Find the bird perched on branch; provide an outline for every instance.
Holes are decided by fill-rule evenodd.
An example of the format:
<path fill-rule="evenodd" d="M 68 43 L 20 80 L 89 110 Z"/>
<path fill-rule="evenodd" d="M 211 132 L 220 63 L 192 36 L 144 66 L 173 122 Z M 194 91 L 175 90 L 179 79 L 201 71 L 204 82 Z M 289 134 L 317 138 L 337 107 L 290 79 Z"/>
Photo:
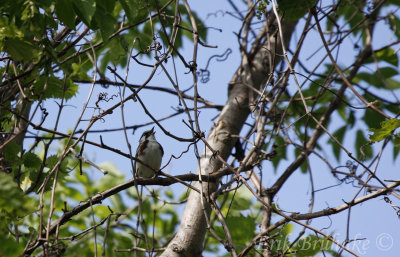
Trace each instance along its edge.
<path fill-rule="evenodd" d="M 154 127 L 150 130 L 144 131 L 139 141 L 139 145 L 136 152 L 136 159 L 141 161 L 135 161 L 134 168 L 138 177 L 146 178 L 150 178 L 155 176 L 156 172 L 160 169 L 161 165 L 162 158 L 164 153 L 162 146 L 158 143 L 155 137 Z"/>

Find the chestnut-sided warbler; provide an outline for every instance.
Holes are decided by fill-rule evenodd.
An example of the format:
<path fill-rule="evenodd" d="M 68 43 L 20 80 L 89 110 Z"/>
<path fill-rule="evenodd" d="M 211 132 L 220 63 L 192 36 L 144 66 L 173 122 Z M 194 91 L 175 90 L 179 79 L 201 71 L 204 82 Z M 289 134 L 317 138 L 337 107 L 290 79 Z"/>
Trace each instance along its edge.
<path fill-rule="evenodd" d="M 162 159 L 164 152 L 162 147 L 155 138 L 154 126 L 151 130 L 144 131 L 139 141 L 139 145 L 136 152 L 136 158 L 142 162 L 135 161 L 134 168 L 138 177 L 149 178 L 153 177 L 160 168 Z"/>

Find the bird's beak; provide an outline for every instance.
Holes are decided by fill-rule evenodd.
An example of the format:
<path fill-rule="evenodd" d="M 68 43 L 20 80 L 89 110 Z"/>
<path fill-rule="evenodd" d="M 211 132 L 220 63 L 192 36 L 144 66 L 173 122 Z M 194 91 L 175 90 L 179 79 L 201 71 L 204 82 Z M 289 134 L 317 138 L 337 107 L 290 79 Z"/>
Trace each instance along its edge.
<path fill-rule="evenodd" d="M 153 135 L 155 134 L 154 127 L 152 127 L 151 132 Z"/>

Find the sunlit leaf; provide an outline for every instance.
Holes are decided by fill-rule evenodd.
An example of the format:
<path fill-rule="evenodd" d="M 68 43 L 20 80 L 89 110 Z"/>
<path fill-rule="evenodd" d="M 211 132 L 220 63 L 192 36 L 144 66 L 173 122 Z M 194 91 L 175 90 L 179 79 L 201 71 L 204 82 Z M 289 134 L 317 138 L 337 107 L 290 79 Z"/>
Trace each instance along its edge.
<path fill-rule="evenodd" d="M 231 207 L 233 210 L 248 210 L 252 203 L 252 197 L 253 197 L 251 193 L 248 189 L 244 187 L 240 187 L 236 192 L 237 193 L 231 192 L 230 195 L 231 197 L 229 198 L 232 202 Z M 234 198 L 232 200 L 231 196 L 232 197 Z"/>
<path fill-rule="evenodd" d="M 373 134 L 369 136 L 370 140 L 370 142 L 378 142 L 384 140 L 386 137 L 391 136 L 392 132 L 398 128 L 400 127 L 400 120 L 395 118 L 393 119 L 387 120 L 380 123 L 380 128 L 370 128 L 370 131 L 374 133 Z"/>
<path fill-rule="evenodd" d="M 20 186 L 23 191 L 25 192 L 30 188 L 32 184 L 32 180 L 30 180 L 29 176 L 24 176 L 24 178 L 21 182 L 21 186 Z"/>
<path fill-rule="evenodd" d="M 385 48 L 375 53 L 376 59 L 378 59 L 380 61 L 384 61 L 397 67 L 399 62 L 397 54 L 395 54 L 394 50 L 391 48 Z M 374 58 L 370 57 L 371 58 L 368 58 L 366 62 L 368 63 L 372 63 L 374 62 Z"/>
<path fill-rule="evenodd" d="M 25 196 L 23 192 L 18 185 L 13 179 L 14 176 L 0 172 L 0 185 L 1 183 L 0 192 L 0 209 L 13 216 L 9 216 L 14 220 L 17 220 L 18 218 L 28 214 L 34 211 L 33 204 L 35 203 L 27 196 Z"/>

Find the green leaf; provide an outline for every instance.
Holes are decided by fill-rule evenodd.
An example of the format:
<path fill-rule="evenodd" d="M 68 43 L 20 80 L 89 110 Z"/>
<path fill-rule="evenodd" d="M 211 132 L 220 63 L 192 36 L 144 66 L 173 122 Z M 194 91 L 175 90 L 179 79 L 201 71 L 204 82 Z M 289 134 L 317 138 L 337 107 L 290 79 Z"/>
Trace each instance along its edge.
<path fill-rule="evenodd" d="M 17 243 L 15 239 L 8 237 L 7 236 L 8 233 L 7 232 L 1 233 L 0 231 L 0 241 L 1 239 L 0 250 L 1 256 L 14 257 L 21 256 L 24 249 L 23 244 L 21 244 Z M 2 222 L 1 219 L 0 222 Z"/>
<path fill-rule="evenodd" d="M 338 107 L 337 111 L 341 118 L 347 123 L 347 105 L 344 104 L 342 100 L 338 106 Z M 347 101 L 347 99 L 342 99 L 345 100 Z"/>
<path fill-rule="evenodd" d="M 170 200 L 174 199 L 174 195 L 172 190 L 171 189 L 167 189 L 167 191 L 165 191 L 165 196 L 169 198 Z"/>
<path fill-rule="evenodd" d="M 252 200 L 252 195 L 250 191 L 246 188 L 244 187 L 240 187 L 236 192 L 236 194 L 235 195 L 232 191 L 230 194 L 231 197 L 228 199 L 232 199 L 233 203 L 232 201 L 231 209 L 240 211 L 241 210 L 248 210 L 250 207 L 252 203 L 251 198 Z M 233 199 L 231 198 L 234 197 Z"/>
<path fill-rule="evenodd" d="M 46 160 L 46 168 L 47 166 L 50 170 L 54 168 L 54 167 L 58 162 L 60 158 L 60 156 L 56 155 L 51 155 L 53 156 L 49 156 Z M 72 159 L 64 158 L 60 165 L 60 169 L 64 171 L 68 168 L 69 160 L 71 160 Z M 82 176 L 78 176 L 81 178 L 82 178 Z"/>
<path fill-rule="evenodd" d="M 393 144 L 393 160 L 394 162 L 397 158 L 400 152 L 400 145 Z"/>
<path fill-rule="evenodd" d="M 73 3 L 74 10 L 75 12 L 82 21 L 88 26 L 90 26 L 91 21 L 94 14 L 96 10 L 96 4 L 95 0 L 74 0 Z"/>
<path fill-rule="evenodd" d="M 400 146 L 400 133 L 398 133 L 394 135 L 393 144 L 396 146 Z"/>
<path fill-rule="evenodd" d="M 291 0 L 278 0 L 279 11 L 284 14 L 285 21 L 286 20 L 290 20 L 294 21 L 299 19 L 303 17 L 308 11 L 311 8 L 315 5 L 317 1 L 315 0 L 299 0 L 295 1 Z"/>
<path fill-rule="evenodd" d="M 275 138 L 275 143 L 273 143 L 277 146 L 276 149 L 277 153 L 276 157 L 272 158 L 272 162 L 276 173 L 276 169 L 281 159 L 286 159 L 287 155 L 287 149 L 285 141 L 282 137 L 278 136 L 276 137 Z"/>
<path fill-rule="evenodd" d="M 26 192 L 27 192 L 27 191 L 32 185 L 32 181 L 29 176 L 30 175 L 26 175 L 22 177 L 25 177 L 22 179 L 21 186 L 20 186 L 23 191 Z"/>
<path fill-rule="evenodd" d="M 40 8 L 44 9 L 47 13 L 50 13 L 54 11 L 55 7 L 55 5 L 54 0 L 38 0 L 36 1 L 39 7 Z"/>
<path fill-rule="evenodd" d="M 124 38 L 128 35 L 120 35 L 119 37 L 109 41 L 109 49 L 107 54 L 102 57 L 101 61 L 100 66 L 99 68 L 100 72 L 104 73 L 106 69 L 110 62 L 111 63 L 116 66 L 120 64 L 122 68 L 126 65 L 127 61 L 126 53 L 129 51 L 129 44 L 125 44 L 127 40 Z"/>
<path fill-rule="evenodd" d="M 6 161 L 11 163 L 17 161 L 19 157 L 18 158 L 18 154 L 20 151 L 20 146 L 16 143 L 12 141 L 13 142 L 9 142 L 4 148 L 4 157 Z"/>
<path fill-rule="evenodd" d="M 364 116 L 363 115 L 362 119 L 369 128 L 374 128 L 379 127 L 380 123 L 386 119 L 381 115 L 375 111 L 370 109 L 366 109 Z"/>
<path fill-rule="evenodd" d="M 112 13 L 114 10 L 116 2 L 115 0 L 96 0 L 96 6 L 99 7 L 99 6 L 105 9 L 107 12 Z"/>
<path fill-rule="evenodd" d="M 238 216 L 229 216 L 226 220 L 226 222 L 229 228 L 232 237 L 235 242 L 242 243 L 244 244 L 253 238 L 255 231 L 255 220 L 251 217 L 245 217 L 242 215 Z M 237 225 L 240 224 L 240 226 Z"/>
<path fill-rule="evenodd" d="M 385 67 L 379 69 L 379 72 L 369 73 L 362 72 L 357 74 L 358 75 L 354 78 L 354 82 L 357 83 L 361 80 L 362 80 L 368 83 L 368 84 L 378 88 L 386 88 L 386 83 L 389 87 L 389 89 L 394 89 L 399 87 L 395 80 L 391 79 L 390 78 L 399 74 L 398 70 L 391 67 Z M 390 83 L 394 83 L 391 86 Z M 391 82 L 388 81 L 390 80 Z"/>
<path fill-rule="evenodd" d="M 228 227 L 230 233 L 237 249 L 243 249 L 248 242 L 253 238 L 255 234 L 256 226 L 254 218 L 250 216 L 246 217 L 241 214 L 237 216 L 229 215 L 225 220 Z M 216 227 L 216 231 L 218 235 L 222 238 L 226 238 L 222 225 Z"/>
<path fill-rule="evenodd" d="M 46 160 L 46 167 L 52 169 L 57 163 L 59 159 L 60 158 L 56 155 L 53 155 L 49 156 Z"/>
<path fill-rule="evenodd" d="M 281 255 L 282 252 L 288 249 L 290 245 L 289 236 L 292 232 L 294 227 L 293 224 L 288 224 L 283 226 L 283 228 L 281 227 L 275 229 L 270 232 L 271 235 L 276 235 L 278 236 L 272 238 L 271 250 L 273 254 L 273 256 L 277 256 Z"/>
<path fill-rule="evenodd" d="M 138 14 L 138 10 L 141 6 L 140 5 L 137 1 L 133 0 L 119 0 L 119 1 L 123 8 L 128 19 L 131 23 L 135 21 Z"/>
<path fill-rule="evenodd" d="M 354 78 L 354 82 L 357 83 L 360 81 L 364 81 L 373 86 L 376 87 L 382 88 L 382 83 L 380 78 L 377 73 L 369 73 L 361 72 L 357 74 L 358 75 Z"/>
<path fill-rule="evenodd" d="M 399 89 L 400 87 L 400 82 L 394 79 L 390 78 L 388 79 L 386 79 L 386 83 L 388 87 L 388 89 L 394 90 L 395 89 Z"/>
<path fill-rule="evenodd" d="M 397 67 L 399 62 L 398 60 L 398 56 L 397 55 L 392 48 L 385 48 L 380 51 L 375 53 L 376 57 L 378 60 L 379 61 L 384 61 Z M 375 60 L 371 57 L 366 60 L 366 63 L 373 63 L 374 61 Z"/>
<path fill-rule="evenodd" d="M 361 30 L 357 27 L 354 27 L 364 18 L 362 13 L 358 11 L 363 8 L 364 4 L 364 1 L 359 1 L 351 4 L 347 2 L 340 6 L 338 12 L 341 15 L 343 15 L 343 18 L 349 23 L 350 27 L 354 29 L 353 32 L 352 30 L 353 35 L 357 35 L 357 33 Z"/>
<path fill-rule="evenodd" d="M 76 14 L 74 11 L 74 7 L 73 0 L 57 0 L 56 3 L 56 14 L 57 16 L 60 20 L 62 22 L 68 27 L 72 29 L 75 29 L 75 20 Z"/>
<path fill-rule="evenodd" d="M 30 152 L 23 154 L 23 164 L 28 168 L 38 168 L 40 167 L 42 162 L 40 158 L 35 154 L 31 152 Z"/>
<path fill-rule="evenodd" d="M 268 0 L 263 0 L 258 2 L 258 5 L 256 9 L 256 17 L 260 20 L 264 14 L 266 10 L 268 4 Z"/>
<path fill-rule="evenodd" d="M 68 186 L 67 186 L 62 189 L 63 194 L 69 198 L 70 198 L 78 202 L 82 200 L 82 192 L 79 190 L 75 188 Z"/>
<path fill-rule="evenodd" d="M 333 135 L 339 142 L 343 142 L 343 140 L 345 133 L 347 129 L 347 125 L 345 125 L 335 131 L 333 134 Z M 333 152 L 337 160 L 339 161 L 340 159 L 341 148 L 340 147 L 335 141 L 331 140 L 330 139 L 330 144 L 331 142 Z"/>
<path fill-rule="evenodd" d="M 109 172 L 108 173 L 107 175 L 102 177 L 97 188 L 101 191 L 117 185 L 123 182 L 125 177 L 112 162 L 107 162 L 99 164 L 99 167 Z"/>
<path fill-rule="evenodd" d="M 84 66 L 86 66 L 82 63 L 72 63 L 71 66 L 72 69 L 71 78 L 74 79 L 90 80 L 91 78 L 92 77 L 88 76 L 86 72 L 87 72 Z"/>
<path fill-rule="evenodd" d="M 354 111 L 351 110 L 349 113 L 349 115 L 347 121 L 348 125 L 350 125 L 350 128 L 354 128 L 353 127 L 355 123 L 355 118 Z"/>
<path fill-rule="evenodd" d="M 396 34 L 397 38 L 400 38 L 400 22 L 399 18 L 392 13 L 391 12 L 388 16 L 389 24 L 392 31 Z"/>
<path fill-rule="evenodd" d="M 50 98 L 61 98 L 64 96 L 65 99 L 69 99 L 76 94 L 76 93 L 78 89 L 78 85 L 74 84 L 71 79 L 68 79 L 62 80 L 56 77 L 53 76 L 49 77 L 47 82 L 45 77 L 40 77 L 34 81 L 34 90 L 37 95 L 43 95 L 45 99 Z M 46 88 L 45 87 L 46 84 Z"/>
<path fill-rule="evenodd" d="M 0 173 L 0 210 L 2 210 L 9 214 L 11 219 L 16 221 L 20 217 L 24 216 L 34 211 L 32 199 L 24 195 L 24 194 L 17 184 L 13 179 L 11 175 L 1 172 Z"/>
<path fill-rule="evenodd" d="M 379 69 L 380 72 L 384 78 L 389 78 L 395 76 L 399 74 L 399 70 L 397 69 L 395 69 L 391 67 L 384 67 Z"/>
<path fill-rule="evenodd" d="M 6 38 L 23 38 L 24 34 L 24 32 L 20 29 L 17 27 L 15 23 L 10 21 L 9 18 L 10 17 L 0 16 L 0 32 L 1 30 L 0 37 L 0 47 L 2 47 Z"/>
<path fill-rule="evenodd" d="M 95 13 L 94 17 L 92 21 L 92 27 L 100 29 L 101 35 L 103 41 L 107 41 L 109 37 L 115 30 L 115 26 L 117 23 L 116 19 L 115 19 L 109 11 L 109 10 L 104 9 L 100 6 L 98 6 Z"/>
<path fill-rule="evenodd" d="M 367 139 L 366 139 L 362 130 L 358 130 L 356 133 L 356 140 L 355 144 L 356 150 L 356 155 L 358 159 L 365 160 L 372 157 L 372 148 Z"/>
<path fill-rule="evenodd" d="M 375 143 L 373 142 L 378 142 L 383 140 L 387 137 L 391 136 L 393 131 L 398 128 L 400 127 L 400 120 L 395 118 L 393 119 L 387 120 L 380 123 L 380 128 L 376 129 L 377 128 L 370 128 L 369 130 L 374 133 L 373 134 L 369 136 L 370 140 L 370 142 Z"/>
<path fill-rule="evenodd" d="M 21 20 L 26 21 L 32 19 L 38 12 L 38 10 L 33 1 L 27 1 L 24 3 L 25 7 L 21 14 Z"/>
<path fill-rule="evenodd" d="M 37 46 L 26 40 L 18 38 L 6 38 L 4 42 L 5 50 L 7 52 L 11 55 L 14 60 L 19 61 L 31 61 L 32 59 L 36 59 L 40 56 L 40 52 Z"/>

